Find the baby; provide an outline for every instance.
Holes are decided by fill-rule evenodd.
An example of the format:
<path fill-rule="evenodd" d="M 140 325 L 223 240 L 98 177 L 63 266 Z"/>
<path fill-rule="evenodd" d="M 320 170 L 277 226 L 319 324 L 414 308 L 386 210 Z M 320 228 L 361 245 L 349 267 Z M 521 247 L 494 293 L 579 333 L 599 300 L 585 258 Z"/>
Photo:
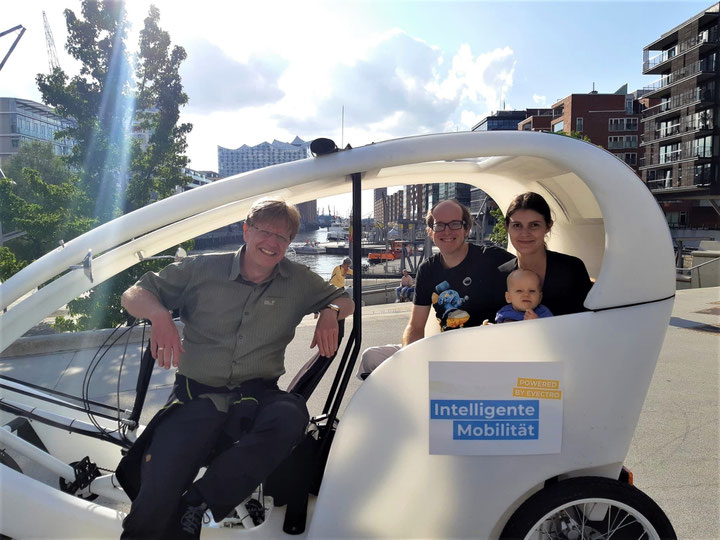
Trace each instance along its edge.
<path fill-rule="evenodd" d="M 496 316 L 495 322 L 500 323 L 548 317 L 552 316 L 550 310 L 540 303 L 542 296 L 540 277 L 533 271 L 520 269 L 516 269 L 507 276 L 507 290 L 505 297 L 508 304 L 499 310 Z"/>

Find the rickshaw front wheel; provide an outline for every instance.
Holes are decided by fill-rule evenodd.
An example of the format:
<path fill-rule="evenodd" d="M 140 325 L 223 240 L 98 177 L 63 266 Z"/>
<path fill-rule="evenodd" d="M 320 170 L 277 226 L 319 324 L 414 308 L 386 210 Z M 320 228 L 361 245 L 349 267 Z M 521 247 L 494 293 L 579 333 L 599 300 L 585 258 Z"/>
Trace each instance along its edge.
<path fill-rule="evenodd" d="M 633 486 L 619 481 L 600 477 L 580 477 L 559 482 L 540 490 L 523 503 L 509 520 L 500 536 L 502 540 L 520 539 L 527 540 L 597 540 L 606 539 L 621 540 L 625 539 L 676 540 L 676 534 L 668 518 L 659 506 L 647 495 Z"/>

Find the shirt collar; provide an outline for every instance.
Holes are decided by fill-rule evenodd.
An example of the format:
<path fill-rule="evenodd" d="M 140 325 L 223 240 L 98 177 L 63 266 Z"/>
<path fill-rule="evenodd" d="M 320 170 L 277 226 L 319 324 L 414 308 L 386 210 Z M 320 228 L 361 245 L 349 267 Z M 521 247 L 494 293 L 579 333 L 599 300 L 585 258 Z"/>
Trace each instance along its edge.
<path fill-rule="evenodd" d="M 237 280 L 238 277 L 243 277 L 241 271 L 243 259 L 244 260 L 246 249 L 246 245 L 243 245 L 234 255 L 229 276 L 227 278 L 231 281 Z M 268 279 L 271 280 L 278 275 L 284 278 L 290 277 L 290 261 L 285 257 L 276 265 Z"/>

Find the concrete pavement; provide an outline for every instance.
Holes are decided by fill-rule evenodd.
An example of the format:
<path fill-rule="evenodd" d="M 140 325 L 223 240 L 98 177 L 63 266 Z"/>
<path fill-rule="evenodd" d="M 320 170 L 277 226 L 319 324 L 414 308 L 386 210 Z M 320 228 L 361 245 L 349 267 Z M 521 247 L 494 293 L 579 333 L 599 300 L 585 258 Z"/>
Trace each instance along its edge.
<path fill-rule="evenodd" d="M 669 516 L 680 539 L 720 539 L 720 430 L 718 407 L 718 390 L 720 355 L 720 287 L 678 291 L 668 332 L 626 463 L 635 475 L 635 484 L 653 498 Z M 8 351 L 0 359 L 0 373 L 66 392 L 79 395 L 85 371 L 96 352 L 98 343 L 79 351 L 56 341 L 49 350 L 27 348 L 24 356 Z M 409 316 L 411 303 L 366 307 L 363 311 L 363 348 L 398 341 Z M 124 341 L 108 350 L 106 359 L 92 378 L 90 396 L 114 404 Z M 287 373 L 281 380 L 281 386 L 285 386 L 311 355 L 310 344 L 315 321 L 308 316 L 300 326 L 287 352 Z M 129 344 L 120 385 L 121 404 L 131 404 L 138 363 L 139 341 Z M 172 380 L 171 372 L 155 370 L 143 419 L 144 423 L 165 400 Z M 311 414 L 318 414 L 322 409 L 336 368 L 332 367 L 308 404 Z M 345 403 L 361 383 L 353 376 L 346 395 Z"/>

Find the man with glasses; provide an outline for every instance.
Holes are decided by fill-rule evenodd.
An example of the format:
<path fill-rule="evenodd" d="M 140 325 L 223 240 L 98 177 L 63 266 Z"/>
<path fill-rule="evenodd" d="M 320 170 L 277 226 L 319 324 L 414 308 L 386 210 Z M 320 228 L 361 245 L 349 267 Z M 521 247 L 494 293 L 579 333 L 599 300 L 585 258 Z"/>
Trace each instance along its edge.
<path fill-rule="evenodd" d="M 284 351 L 294 336 L 296 327 L 305 315 L 320 311 L 311 346 L 317 345 L 321 356 L 333 356 L 338 346 L 338 323 L 353 311 L 352 299 L 303 265 L 285 259 L 286 249 L 299 230 L 298 210 L 282 201 L 264 200 L 254 204 L 243 226 L 245 244 L 235 253 L 220 253 L 189 257 L 156 273 L 149 272 L 123 294 L 123 305 L 130 314 L 152 321 L 151 352 L 161 368 L 177 367 L 175 384 L 167 405 L 153 419 L 118 467 L 117 477 L 134 503 L 123 525 L 123 538 L 198 538 L 204 513 L 208 508 L 217 522 L 226 517 L 269 475 L 303 437 L 309 415 L 302 397 L 279 390 L 276 382 L 284 372 Z M 182 340 L 169 312 L 178 308 L 184 327 Z M 195 482 L 199 468 L 210 462 L 205 474 Z"/>
<path fill-rule="evenodd" d="M 485 319 L 493 320 L 497 310 L 505 304 L 505 278 L 498 270 L 498 266 L 514 258 L 502 248 L 477 246 L 466 241 L 470 231 L 472 220 L 469 210 L 455 199 L 438 202 L 428 213 L 426 218 L 427 232 L 441 252 L 428 258 L 419 266 L 416 278 L 415 292 L 410 320 L 403 334 L 402 347 L 412 343 L 424 337 L 426 323 L 432 307 L 442 331 L 458 328 L 482 325 Z M 400 344 L 367 349 L 361 359 L 358 376 L 363 379 L 384 360 L 399 349 Z"/>

